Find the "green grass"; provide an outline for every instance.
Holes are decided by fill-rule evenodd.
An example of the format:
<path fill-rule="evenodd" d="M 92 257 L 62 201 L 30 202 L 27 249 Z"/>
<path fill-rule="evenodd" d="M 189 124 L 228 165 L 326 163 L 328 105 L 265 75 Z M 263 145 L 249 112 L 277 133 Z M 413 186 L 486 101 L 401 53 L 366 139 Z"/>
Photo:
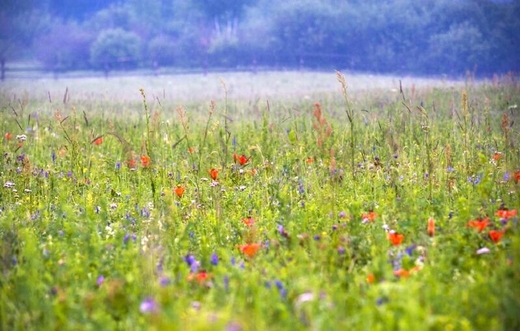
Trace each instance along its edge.
<path fill-rule="evenodd" d="M 1 102 L 2 158 L 0 162 L 0 269 L 0 325 L 5 330 L 49 329 L 88 330 L 100 329 L 205 330 L 349 329 L 358 330 L 510 330 L 519 328 L 520 244 L 517 215 L 504 222 L 495 212 L 505 207 L 517 211 L 520 196 L 516 173 L 520 176 L 518 116 L 519 86 L 509 82 L 471 84 L 404 80 L 401 94 L 398 79 L 377 77 L 360 87 L 361 77 L 347 77 L 345 92 L 333 73 L 264 73 L 253 75 L 140 78 L 97 80 L 63 80 L 3 86 Z M 480 233 L 468 221 L 489 217 L 489 225 Z M 392 245 L 386 228 L 404 236 L 402 244 Z M 427 235 L 428 218 L 435 219 L 435 236 Z M 492 231 L 505 231 L 497 244 L 489 238 Z M 377 214 L 373 222 L 362 219 L 371 211 Z M 249 158 L 244 166 L 232 155 Z M 219 169 L 217 180 L 211 178 L 210 169 Z M 174 189 L 185 187 L 180 198 Z M 259 251 L 247 254 L 254 243 Z M 483 248 L 490 250 L 485 255 L 476 252 Z M 252 226 L 243 221 L 252 217 Z"/>

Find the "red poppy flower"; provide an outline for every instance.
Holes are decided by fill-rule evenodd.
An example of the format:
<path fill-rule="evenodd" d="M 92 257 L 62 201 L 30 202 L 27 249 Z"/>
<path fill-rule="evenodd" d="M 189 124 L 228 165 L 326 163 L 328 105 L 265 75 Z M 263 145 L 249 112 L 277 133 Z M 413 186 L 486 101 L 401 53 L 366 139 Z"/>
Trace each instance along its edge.
<path fill-rule="evenodd" d="M 136 160 L 134 159 L 128 159 L 126 162 L 127 166 L 131 169 L 135 169 L 136 167 Z"/>
<path fill-rule="evenodd" d="M 478 230 L 478 232 L 482 232 L 490 223 L 489 222 L 489 217 L 488 219 L 487 217 L 483 219 L 471 220 L 468 222 L 467 226 L 470 227 L 474 228 Z"/>
<path fill-rule="evenodd" d="M 492 241 L 496 243 L 498 243 L 501 239 L 505 233 L 505 230 L 500 231 L 496 230 L 492 230 L 489 232 L 489 236 Z"/>
<path fill-rule="evenodd" d="M 433 237 L 435 233 L 435 221 L 431 216 L 428 220 L 427 231 L 428 235 L 431 237 Z"/>
<path fill-rule="evenodd" d="M 255 221 L 254 218 L 250 217 L 242 219 L 242 222 L 246 225 L 250 227 L 254 225 Z"/>
<path fill-rule="evenodd" d="M 375 280 L 375 276 L 371 273 L 367 276 L 366 280 L 369 284 L 373 283 Z"/>
<path fill-rule="evenodd" d="M 178 185 L 174 190 L 175 194 L 180 198 L 182 198 L 183 194 L 185 190 L 185 187 L 180 185 Z"/>
<path fill-rule="evenodd" d="M 394 275 L 398 277 L 405 278 L 409 277 L 412 274 L 420 270 L 420 266 L 416 266 L 408 270 L 402 268 L 394 271 Z"/>
<path fill-rule="evenodd" d="M 103 142 L 103 138 L 104 137 L 100 136 L 96 138 L 91 142 L 95 145 L 98 146 L 102 144 Z"/>
<path fill-rule="evenodd" d="M 11 140 L 13 135 L 11 134 L 13 133 L 7 132 L 6 132 L 4 136 L 5 139 L 9 141 L 10 140 Z"/>
<path fill-rule="evenodd" d="M 240 155 L 234 154 L 233 157 L 234 163 L 238 163 L 237 162 L 242 166 L 246 165 L 248 162 L 250 158 L 248 158 L 244 155 Z"/>
<path fill-rule="evenodd" d="M 195 151 L 195 149 L 191 147 L 189 147 L 188 150 L 189 153 L 194 153 Z"/>
<path fill-rule="evenodd" d="M 306 160 L 306 163 L 310 164 L 314 162 L 314 161 L 312 157 L 308 157 Z"/>
<path fill-rule="evenodd" d="M 503 219 L 508 219 L 513 217 L 517 215 L 517 211 L 516 210 L 500 209 L 499 211 L 498 209 L 495 215 Z"/>
<path fill-rule="evenodd" d="M 388 238 L 390 241 L 392 245 L 396 246 L 400 245 L 403 241 L 404 239 L 404 235 L 402 234 L 400 234 L 394 231 L 392 231 L 388 233 Z"/>
<path fill-rule="evenodd" d="M 219 171 L 218 169 L 211 168 L 213 169 L 209 170 L 210 177 L 214 180 L 217 180 L 218 175 Z"/>
<path fill-rule="evenodd" d="M 520 170 L 518 171 L 516 171 L 514 175 L 514 180 L 517 185 L 520 181 Z"/>
<path fill-rule="evenodd" d="M 500 160 L 500 159 L 502 155 L 502 153 L 500 152 L 495 152 L 493 156 L 493 159 L 496 161 Z"/>
<path fill-rule="evenodd" d="M 149 167 L 150 165 L 150 157 L 147 155 L 144 155 L 140 156 L 141 163 L 143 167 Z"/>
<path fill-rule="evenodd" d="M 369 213 L 364 214 L 363 213 L 361 217 L 363 221 L 364 222 L 372 222 L 376 219 L 377 215 L 375 212 L 371 211 L 367 212 Z"/>
<path fill-rule="evenodd" d="M 398 277 L 405 278 L 409 277 L 410 275 L 410 271 L 400 268 L 402 269 L 394 270 L 394 275 Z"/>
<path fill-rule="evenodd" d="M 205 271 L 200 271 L 196 273 L 190 273 L 188 277 L 188 281 L 192 281 L 194 280 L 198 282 L 199 284 L 203 284 L 207 282 L 211 277 L 211 275 Z"/>
<path fill-rule="evenodd" d="M 254 257 L 254 256 L 258 251 L 261 247 L 261 245 L 256 243 L 251 243 L 253 244 L 249 244 L 239 245 L 238 247 L 241 252 L 250 258 Z"/>

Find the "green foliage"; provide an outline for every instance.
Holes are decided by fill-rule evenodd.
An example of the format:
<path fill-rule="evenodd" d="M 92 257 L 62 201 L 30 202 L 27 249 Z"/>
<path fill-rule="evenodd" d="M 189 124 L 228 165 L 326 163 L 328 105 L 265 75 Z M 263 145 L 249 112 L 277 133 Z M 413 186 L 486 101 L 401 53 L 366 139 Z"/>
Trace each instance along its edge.
<path fill-rule="evenodd" d="M 157 64 L 170 66 L 176 64 L 178 56 L 180 58 L 180 53 L 178 50 L 178 45 L 172 39 L 164 35 L 162 35 L 152 39 L 148 44 L 147 54 L 150 59 L 157 62 Z"/>
<path fill-rule="evenodd" d="M 445 68 L 443 69 L 449 71 L 449 66 L 457 68 L 466 66 L 469 70 L 472 65 L 476 66 L 480 63 L 486 63 L 486 55 L 489 54 L 489 44 L 484 41 L 484 37 L 477 28 L 466 22 L 452 26 L 444 33 L 440 33 L 432 36 L 429 43 L 429 50 L 424 54 L 428 58 L 428 62 L 432 67 L 432 71 L 439 68 L 439 64 Z"/>
<path fill-rule="evenodd" d="M 136 34 L 117 28 L 102 31 L 92 45 L 90 51 L 90 61 L 95 67 L 106 68 L 117 68 L 115 69 L 137 67 L 141 58 L 141 40 Z"/>
<path fill-rule="evenodd" d="M 141 38 L 142 47 L 152 52 L 142 54 L 142 61 L 138 65 L 148 67 L 154 63 L 194 68 L 251 66 L 328 68 L 367 71 L 460 75 L 469 71 L 479 74 L 490 75 L 519 69 L 516 57 L 520 43 L 518 37 L 519 1 L 460 1 L 436 0 L 358 1 L 312 0 L 299 1 L 249 0 L 234 1 L 168 0 L 106 2 L 94 1 L 88 9 L 83 0 L 68 13 L 65 8 L 57 8 L 56 1 L 46 0 L 31 7 L 32 1 L 24 1 L 18 8 L 9 1 L 0 14 L 4 27 L 0 33 L 0 57 L 9 60 L 26 56 L 33 56 L 49 68 L 82 68 L 85 64 L 73 58 L 87 59 L 91 56 L 83 44 L 88 42 L 88 49 L 93 48 L 96 39 L 91 37 L 106 30 L 117 29 L 135 33 Z M 42 50 L 48 41 L 60 45 L 46 51 Z M 60 33 L 64 26 L 71 27 L 71 32 Z M 160 54 L 160 47 L 164 47 L 164 55 Z M 69 0 L 63 5 L 71 6 Z"/>

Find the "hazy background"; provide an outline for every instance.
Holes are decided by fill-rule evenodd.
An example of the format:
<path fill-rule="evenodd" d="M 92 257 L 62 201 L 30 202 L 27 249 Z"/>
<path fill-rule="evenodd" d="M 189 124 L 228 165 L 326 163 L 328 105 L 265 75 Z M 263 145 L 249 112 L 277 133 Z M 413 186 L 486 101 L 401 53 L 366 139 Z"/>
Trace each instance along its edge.
<path fill-rule="evenodd" d="M 289 69 L 301 68 L 321 70 L 335 69 L 377 73 L 394 73 L 459 76 L 470 72 L 478 76 L 520 70 L 520 1 L 458 0 L 189 0 L 3 0 L 0 6 L 0 60 L 4 62 L 6 71 L 44 69 L 57 73 L 94 70 L 109 73 L 127 70 L 146 69 L 159 72 L 174 68 L 187 71 Z"/>

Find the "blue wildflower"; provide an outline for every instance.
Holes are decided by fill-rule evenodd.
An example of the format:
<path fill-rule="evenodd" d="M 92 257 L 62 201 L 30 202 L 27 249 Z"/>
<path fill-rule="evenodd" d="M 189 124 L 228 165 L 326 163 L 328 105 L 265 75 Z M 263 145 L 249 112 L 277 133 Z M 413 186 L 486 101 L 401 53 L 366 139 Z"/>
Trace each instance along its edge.
<path fill-rule="evenodd" d="M 213 253 L 211 256 L 210 261 L 211 264 L 215 266 L 218 265 L 219 259 L 217 255 L 218 254 Z"/>

